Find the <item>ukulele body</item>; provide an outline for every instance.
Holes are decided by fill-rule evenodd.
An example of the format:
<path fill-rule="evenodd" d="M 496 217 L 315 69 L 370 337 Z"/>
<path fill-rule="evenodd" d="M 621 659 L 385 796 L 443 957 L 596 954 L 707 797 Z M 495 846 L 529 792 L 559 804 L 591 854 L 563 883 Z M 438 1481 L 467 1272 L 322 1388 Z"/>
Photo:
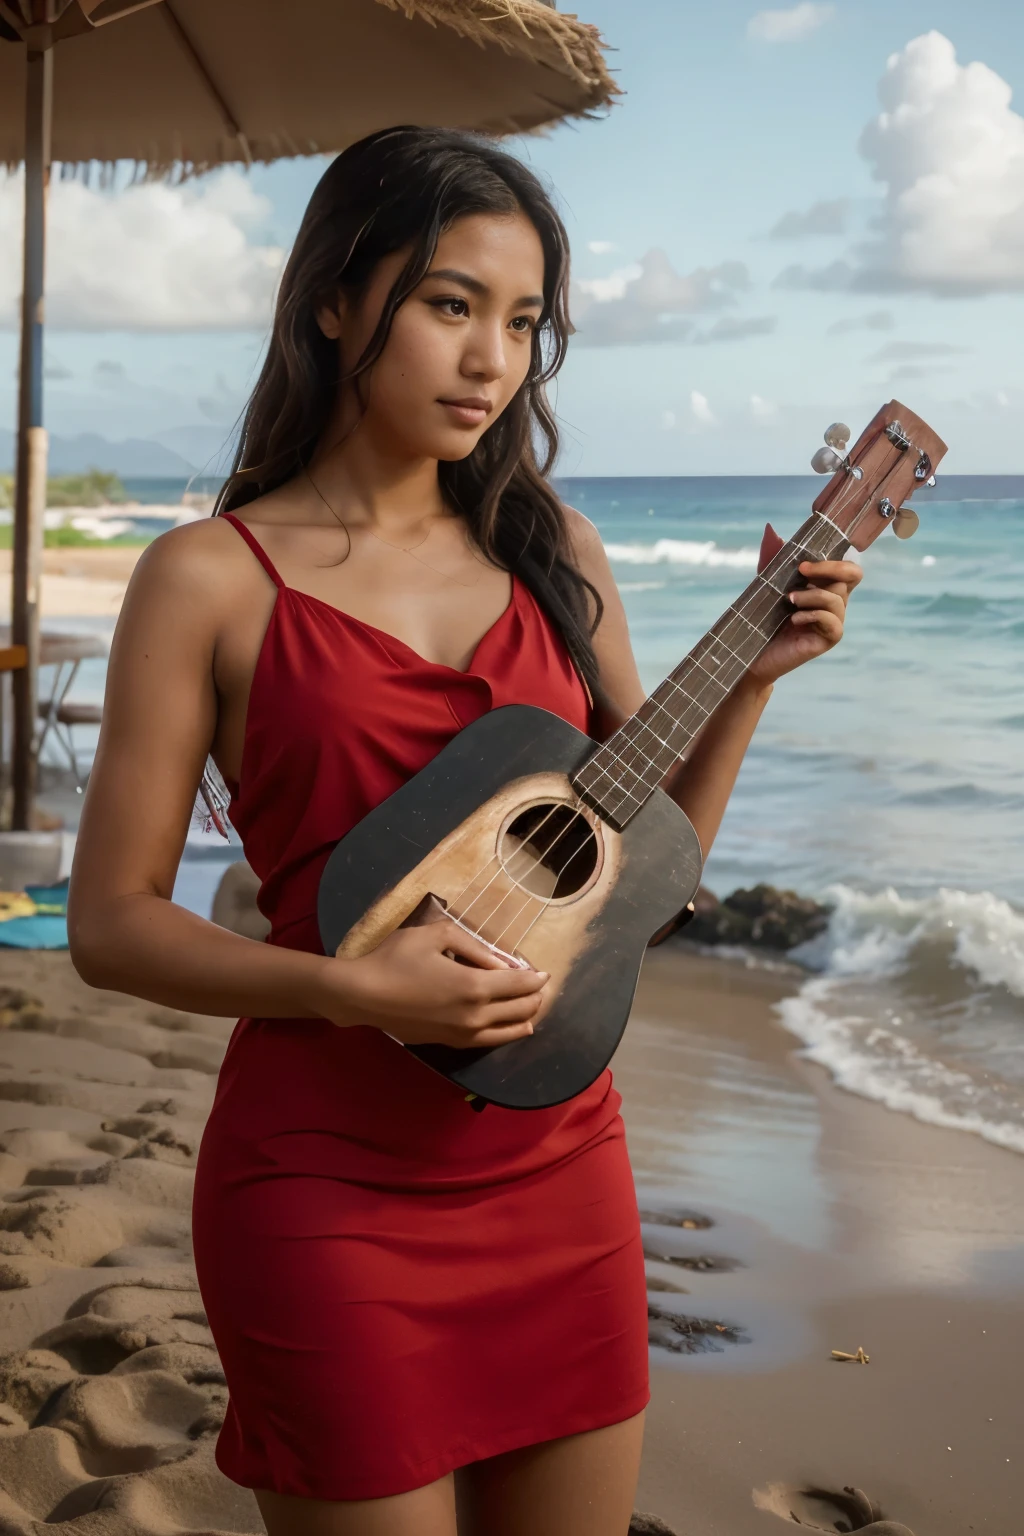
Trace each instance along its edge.
<path fill-rule="evenodd" d="M 499 1106 L 523 1109 L 550 1107 L 575 1096 L 592 1083 L 610 1061 L 625 1028 L 647 942 L 696 894 L 703 862 L 698 839 L 685 814 L 660 790 L 655 790 L 620 833 L 578 802 L 569 779 L 596 750 L 596 742 L 542 708 L 515 705 L 494 709 L 460 732 L 425 768 L 358 823 L 334 848 L 319 884 L 318 917 L 324 952 L 347 958 L 362 956 L 429 905 L 447 911 L 498 949 L 551 975 L 549 1002 L 530 1036 L 493 1049 L 460 1049 L 439 1044 L 405 1048 L 467 1092 Z"/>

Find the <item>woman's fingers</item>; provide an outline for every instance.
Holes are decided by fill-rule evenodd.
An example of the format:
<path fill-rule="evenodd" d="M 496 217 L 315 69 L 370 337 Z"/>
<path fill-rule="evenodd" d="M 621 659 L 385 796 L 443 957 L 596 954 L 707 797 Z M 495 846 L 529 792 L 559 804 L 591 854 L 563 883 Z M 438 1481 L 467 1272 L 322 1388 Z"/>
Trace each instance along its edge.
<path fill-rule="evenodd" d="M 457 982 L 470 1001 L 484 1003 L 521 997 L 538 992 L 548 979 L 548 973 L 513 967 L 494 955 L 488 946 L 453 922 L 436 926 L 442 948 L 470 962 Z"/>
<path fill-rule="evenodd" d="M 817 583 L 840 583 L 851 590 L 859 584 L 863 577 L 862 568 L 853 561 L 803 561 L 798 568 L 800 574 L 809 581 Z"/>
<path fill-rule="evenodd" d="M 803 628 L 815 628 L 829 644 L 835 644 L 842 638 L 847 601 L 845 592 L 833 587 L 813 586 L 792 591 L 788 596 L 795 610 L 791 618 L 791 624 Z"/>
<path fill-rule="evenodd" d="M 472 1049 L 506 1043 L 512 1040 L 527 1037 L 533 1033 L 533 1021 L 540 1007 L 541 997 L 534 994 L 476 1007 L 465 1023 L 448 1026 L 445 1042 L 460 1048 Z"/>
<path fill-rule="evenodd" d="M 811 610 L 798 612 L 792 616 L 791 622 L 801 628 L 815 628 L 829 644 L 838 643 L 843 634 L 843 620 L 833 613 L 819 610 Z"/>
<path fill-rule="evenodd" d="M 531 1023 L 521 1023 L 519 1024 L 488 1028 L 468 1037 L 446 1042 L 459 1048 L 476 1049 L 500 1046 L 532 1035 L 533 1028 Z"/>
<path fill-rule="evenodd" d="M 549 979 L 549 973 L 526 969 L 507 968 L 497 972 L 489 972 L 476 978 L 470 998 L 481 1005 L 496 1004 L 509 1000 L 528 998 L 540 991 Z"/>
<path fill-rule="evenodd" d="M 430 923 L 425 930 L 436 938 L 440 949 L 450 951 L 479 969 L 505 971 L 509 969 L 507 962 L 496 956 L 488 946 L 450 919 L 440 923 Z"/>
<path fill-rule="evenodd" d="M 842 618 L 846 609 L 846 598 L 844 594 L 833 589 L 814 586 L 795 590 L 789 594 L 789 599 L 796 610 L 827 610 Z"/>

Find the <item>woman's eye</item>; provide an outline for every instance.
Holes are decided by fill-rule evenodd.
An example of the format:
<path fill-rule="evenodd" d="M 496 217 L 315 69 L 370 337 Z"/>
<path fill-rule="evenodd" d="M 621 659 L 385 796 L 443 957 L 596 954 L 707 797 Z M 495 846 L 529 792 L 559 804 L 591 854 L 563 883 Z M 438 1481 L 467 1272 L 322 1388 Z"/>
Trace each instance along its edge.
<path fill-rule="evenodd" d="M 529 316 L 517 316 L 511 322 L 512 328 L 521 334 L 528 332 L 533 328 L 534 322 Z"/>
<path fill-rule="evenodd" d="M 462 297 L 449 297 L 438 301 L 436 307 L 447 313 L 457 317 L 463 317 L 468 315 L 468 302 Z"/>

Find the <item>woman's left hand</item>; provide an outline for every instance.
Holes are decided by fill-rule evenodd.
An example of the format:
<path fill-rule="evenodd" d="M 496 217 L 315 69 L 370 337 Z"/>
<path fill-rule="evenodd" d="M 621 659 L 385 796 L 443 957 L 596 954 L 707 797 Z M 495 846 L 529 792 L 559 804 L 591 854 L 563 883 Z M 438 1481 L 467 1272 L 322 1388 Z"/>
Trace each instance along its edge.
<path fill-rule="evenodd" d="M 806 561 L 799 566 L 800 573 L 809 583 L 808 587 L 794 589 L 789 595 L 793 604 L 794 613 L 774 636 L 751 667 L 748 675 L 752 681 L 767 685 L 806 662 L 832 649 L 842 639 L 846 609 L 850 594 L 863 578 L 860 566 L 848 560 Z M 762 570 L 785 543 L 768 524 L 762 543 L 758 568 Z"/>

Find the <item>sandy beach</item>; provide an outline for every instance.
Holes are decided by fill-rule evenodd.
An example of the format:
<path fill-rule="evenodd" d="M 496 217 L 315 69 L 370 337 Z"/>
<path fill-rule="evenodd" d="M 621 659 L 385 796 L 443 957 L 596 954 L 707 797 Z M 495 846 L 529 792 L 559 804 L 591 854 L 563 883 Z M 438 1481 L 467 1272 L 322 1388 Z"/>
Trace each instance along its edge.
<path fill-rule="evenodd" d="M 43 551 L 42 610 L 43 618 L 88 617 L 117 617 L 129 578 L 145 546 L 51 548 Z M 10 550 L 0 550 L 0 622 L 8 622 L 10 617 L 10 580 L 12 554 Z"/>
<path fill-rule="evenodd" d="M 798 1060 L 770 1005 L 795 985 L 794 974 L 697 956 L 676 945 L 650 955 L 631 1024 L 616 1060 L 642 1209 L 658 1219 L 646 1225 L 654 1339 L 712 1345 L 693 1354 L 653 1348 L 653 1394 L 639 1502 L 682 1536 L 769 1536 L 782 1519 L 821 1530 L 859 1529 L 870 1506 L 922 1536 L 1012 1531 L 1016 1516 L 1016 1369 L 1024 1316 L 1021 1285 L 1024 1161 L 967 1135 L 938 1131 L 831 1088 L 822 1072 Z M 232 1021 L 188 1016 L 85 987 L 64 954 L 5 954 L 0 1075 L 0 1534 L 12 1536 L 66 1528 L 86 1536 L 262 1531 L 254 1500 L 218 1474 L 212 1452 L 226 1394 L 190 1264 L 189 1211 L 194 1157 Z M 830 1352 L 863 1346 L 870 1364 L 833 1362 Z"/>

